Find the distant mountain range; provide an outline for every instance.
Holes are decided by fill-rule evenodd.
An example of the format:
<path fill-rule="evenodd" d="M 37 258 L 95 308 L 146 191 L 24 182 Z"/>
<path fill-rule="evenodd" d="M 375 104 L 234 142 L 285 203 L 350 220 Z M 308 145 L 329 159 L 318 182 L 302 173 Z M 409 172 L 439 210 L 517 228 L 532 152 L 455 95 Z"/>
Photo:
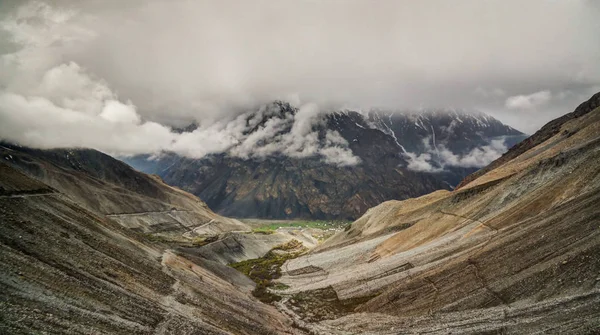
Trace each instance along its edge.
<path fill-rule="evenodd" d="M 394 112 L 381 110 L 359 111 L 344 110 L 320 115 L 308 125 L 310 131 L 301 136 L 312 137 L 311 147 L 304 143 L 301 154 L 289 155 L 273 148 L 288 143 L 280 139 L 294 135 L 301 121 L 298 109 L 278 100 L 256 111 L 246 113 L 244 136 L 257 138 L 250 154 L 243 151 L 247 142 L 231 148 L 224 153 L 212 154 L 199 159 L 188 158 L 172 153 L 163 153 L 160 157 L 151 159 L 143 155 L 122 159 L 143 172 L 157 174 L 168 183 L 198 196 L 218 213 L 232 217 L 355 219 L 371 207 L 390 199 L 403 199 L 419 196 L 438 189 L 452 189 L 464 177 L 490 162 L 516 143 L 525 138 L 524 134 L 483 113 L 454 110 L 438 110 L 411 112 Z M 194 131 L 196 127 L 192 125 L 180 131 Z M 256 155 L 252 153 L 266 151 L 270 154 Z"/>

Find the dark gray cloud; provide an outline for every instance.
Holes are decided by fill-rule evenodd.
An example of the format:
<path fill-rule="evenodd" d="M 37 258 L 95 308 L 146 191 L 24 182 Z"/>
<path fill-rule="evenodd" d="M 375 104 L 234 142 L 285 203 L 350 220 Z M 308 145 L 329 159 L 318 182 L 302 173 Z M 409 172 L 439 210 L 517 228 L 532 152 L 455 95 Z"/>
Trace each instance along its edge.
<path fill-rule="evenodd" d="M 597 1 L 499 1 L 367 1 L 169 1 L 165 0 L 131 1 L 92 0 L 88 1 L 7 1 L 0 7 L 0 72 L 0 137 L 42 147 L 84 145 L 115 153 L 138 153 L 169 149 L 195 156 L 228 148 L 233 144 L 255 139 L 241 138 L 227 122 L 249 108 L 274 99 L 290 100 L 309 109 L 314 104 L 321 110 L 333 107 L 365 108 L 376 107 L 400 109 L 426 107 L 478 108 L 523 131 L 532 132 L 552 118 L 570 111 L 600 87 L 600 6 Z M 174 134 L 162 124 L 179 125 L 197 119 L 202 127 L 194 136 Z M 352 163 L 346 152 L 325 152 L 321 154 Z M 293 139 L 282 139 L 280 144 L 300 143 Z M 253 150 L 251 141 L 242 148 Z M 311 146 L 302 142 L 301 151 Z M 340 142 L 328 148 L 344 147 Z"/>

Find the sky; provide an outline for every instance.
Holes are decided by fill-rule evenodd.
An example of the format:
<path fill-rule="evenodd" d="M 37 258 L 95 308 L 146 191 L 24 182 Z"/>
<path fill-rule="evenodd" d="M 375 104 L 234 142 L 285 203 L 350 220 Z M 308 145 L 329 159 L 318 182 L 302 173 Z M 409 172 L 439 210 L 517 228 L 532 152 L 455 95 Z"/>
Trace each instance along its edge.
<path fill-rule="evenodd" d="M 361 109 L 419 110 L 425 108 L 455 108 L 478 109 L 530 135 L 548 121 L 569 112 L 600 89 L 600 0 L 470 0 L 448 1 L 268 0 L 237 1 L 131 0 L 43 1 L 1 0 L 0 9 L 0 138 L 42 148 L 81 146 L 95 148 L 108 153 L 127 155 L 171 150 L 192 157 L 252 145 L 257 138 L 247 139 L 239 123 L 241 114 L 276 99 L 289 101 L 304 111 L 297 120 L 285 120 L 271 128 L 291 121 L 298 137 L 279 139 L 279 148 L 298 148 L 289 155 L 319 154 L 341 165 L 358 163 L 335 132 L 328 135 L 329 146 L 314 149 L 305 122 L 318 122 L 321 112 L 340 108 Z M 171 126 L 182 126 L 194 121 L 201 125 L 195 133 L 181 134 L 171 131 Z"/>

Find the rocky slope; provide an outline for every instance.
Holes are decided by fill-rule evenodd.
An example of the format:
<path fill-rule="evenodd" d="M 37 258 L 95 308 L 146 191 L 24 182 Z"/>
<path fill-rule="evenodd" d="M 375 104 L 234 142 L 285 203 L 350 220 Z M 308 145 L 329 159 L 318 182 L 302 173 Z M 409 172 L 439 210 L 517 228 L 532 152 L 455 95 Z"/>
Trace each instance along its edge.
<path fill-rule="evenodd" d="M 214 213 L 200 200 L 192 195 L 163 183 L 159 177 L 144 174 L 109 156 L 94 150 L 84 149 L 74 149 L 38 150 L 3 143 L 0 147 L 0 156 L 5 163 L 32 177 L 41 181 L 70 198 L 85 208 L 98 214 L 105 215 L 131 229 L 145 233 L 160 234 L 180 234 L 188 231 L 195 235 L 212 234 L 234 230 L 250 230 L 247 226 L 236 220 L 223 217 Z"/>
<path fill-rule="evenodd" d="M 286 298 L 278 307 L 318 334 L 471 333 L 561 333 L 588 334 L 600 331 L 600 229 L 600 111 L 596 95 L 572 114 L 554 121 L 523 144 L 517 146 L 481 173 L 466 180 L 460 189 L 452 192 L 440 191 L 415 199 L 386 202 L 369 210 L 347 230 L 338 234 L 311 253 L 284 263 L 281 283 L 290 287 L 282 293 Z"/>
<path fill-rule="evenodd" d="M 600 106 L 600 92 L 597 93 L 588 100 L 582 103 L 572 112 L 550 122 L 544 126 L 532 136 L 519 143 L 511 150 L 507 152 L 489 165 L 470 175 L 461 182 L 458 186 L 458 188 L 476 179 L 487 172 L 524 153 L 528 150 L 540 144 L 558 134 L 561 130 L 563 124 L 572 119 L 578 118 L 592 111 Z M 569 130 L 562 130 L 567 132 L 563 135 L 570 135 Z"/>
<path fill-rule="evenodd" d="M 246 287 L 255 285 L 237 272 L 223 266 L 214 271 L 207 270 L 212 266 L 205 260 L 195 262 L 159 243 L 153 243 L 134 230 L 125 228 L 114 220 L 98 213 L 87 208 L 90 202 L 77 203 L 73 196 L 78 193 L 66 193 L 30 177 L 6 163 L 0 163 L 0 301 L 0 332 L 7 334 L 223 334 L 295 334 L 290 321 L 272 307 L 261 303 L 250 296 Z M 170 194 L 167 187 L 147 178 L 148 187 L 152 185 L 163 191 L 162 195 L 177 198 L 182 192 Z M 24 153 L 7 148 L 8 159 L 24 159 Z M 96 188 L 107 192 L 123 192 L 115 185 Z M 95 182 L 115 180 L 107 175 Z M 158 201 L 147 206 L 162 206 L 167 203 Z M 124 204 L 128 210 L 135 209 L 135 203 Z M 136 173 L 141 187 L 145 177 Z M 82 179 L 81 187 L 87 187 L 89 180 Z M 124 193 L 122 200 L 126 201 L 132 194 Z M 37 157 L 35 163 L 50 162 Z M 116 193 L 106 199 L 116 199 Z M 109 202 L 115 209 L 118 204 Z M 65 190 L 75 185 L 65 185 Z"/>
<path fill-rule="evenodd" d="M 315 218 L 356 219 L 369 208 L 389 199 L 405 199 L 425 194 L 438 189 L 449 189 L 478 167 L 462 163 L 447 164 L 435 151 L 443 148 L 456 157 L 462 157 L 489 145 L 494 139 L 510 146 L 523 137 L 521 133 L 484 114 L 455 111 L 435 111 L 419 113 L 394 113 L 379 111 L 364 112 L 345 111 L 322 115 L 322 120 L 312 125 L 312 129 L 322 143 L 332 133 L 340 135 L 344 144 L 360 162 L 352 166 L 341 166 L 325 162 L 318 155 L 298 157 L 275 154 L 262 157 L 240 157 L 233 154 L 239 147 L 222 154 L 210 155 L 201 159 L 190 159 L 167 153 L 158 159 L 148 161 L 146 156 L 124 159 L 131 165 L 143 171 L 158 174 L 166 181 L 200 197 L 214 210 L 223 215 L 237 217 L 290 218 L 300 217 Z M 248 136 L 261 132 L 273 121 L 278 124 L 286 120 L 293 120 L 298 110 L 285 103 L 277 102 L 268 106 L 266 112 L 247 113 Z M 271 140 L 292 132 L 292 124 L 271 133 L 271 138 L 263 139 L 262 148 L 267 148 Z M 410 164 L 411 159 L 424 159 L 423 153 L 430 158 L 426 163 L 430 171 L 416 171 Z"/>

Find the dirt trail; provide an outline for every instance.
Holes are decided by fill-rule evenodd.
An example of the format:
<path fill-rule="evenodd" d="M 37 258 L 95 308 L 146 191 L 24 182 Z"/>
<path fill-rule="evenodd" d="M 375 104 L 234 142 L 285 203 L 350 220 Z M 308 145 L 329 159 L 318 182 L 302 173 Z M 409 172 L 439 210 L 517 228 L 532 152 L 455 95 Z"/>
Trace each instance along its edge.
<path fill-rule="evenodd" d="M 0 195 L 0 198 L 22 198 L 33 197 L 42 196 L 55 195 L 59 194 L 55 192 L 50 190 L 45 189 L 43 190 L 39 190 L 29 191 L 19 192 L 8 194 Z"/>
<path fill-rule="evenodd" d="M 105 216 L 109 217 L 128 216 L 148 215 L 149 214 L 169 214 L 175 212 L 194 212 L 190 210 L 177 209 L 175 210 L 155 211 L 138 212 L 130 213 L 118 213 L 106 214 Z"/>

